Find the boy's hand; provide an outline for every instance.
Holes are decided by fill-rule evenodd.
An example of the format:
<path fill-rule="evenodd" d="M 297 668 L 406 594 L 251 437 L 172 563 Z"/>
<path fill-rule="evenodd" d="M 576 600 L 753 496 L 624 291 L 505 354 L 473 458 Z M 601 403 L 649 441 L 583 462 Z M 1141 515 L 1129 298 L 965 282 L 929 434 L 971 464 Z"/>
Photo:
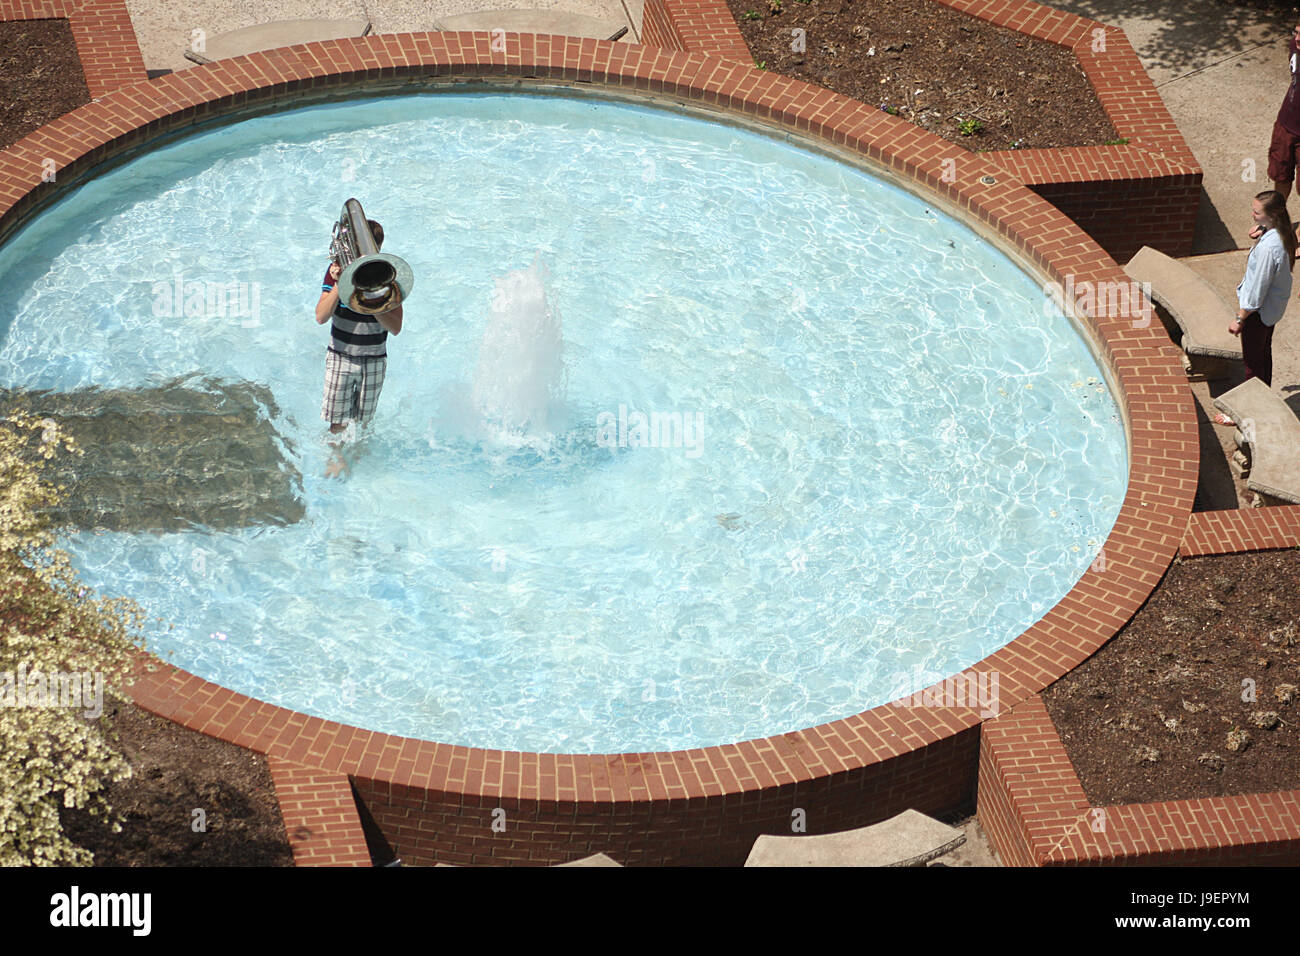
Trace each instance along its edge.
<path fill-rule="evenodd" d="M 329 271 L 330 275 L 336 282 L 341 274 L 341 267 L 336 263 L 330 265 Z"/>

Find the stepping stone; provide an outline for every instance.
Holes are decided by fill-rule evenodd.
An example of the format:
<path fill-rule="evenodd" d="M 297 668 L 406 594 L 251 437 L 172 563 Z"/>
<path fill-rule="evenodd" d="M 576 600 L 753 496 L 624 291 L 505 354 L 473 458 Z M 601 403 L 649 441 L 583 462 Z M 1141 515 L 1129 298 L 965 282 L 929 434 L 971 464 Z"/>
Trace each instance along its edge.
<path fill-rule="evenodd" d="M 915 810 L 908 810 L 890 819 L 864 828 L 823 835 L 759 836 L 746 862 L 745 867 L 860 866 L 920 866 L 961 846 L 967 838 L 961 830 L 948 826 Z"/>
<path fill-rule="evenodd" d="M 304 19 L 278 21 L 249 26 L 208 38 L 202 53 L 187 49 L 184 54 L 187 59 L 200 64 L 302 43 L 365 36 L 371 32 L 371 24 L 366 20 L 323 20 Z"/>
<path fill-rule="evenodd" d="M 21 411 L 55 421 L 84 454 L 61 453 L 45 465 L 47 479 L 66 486 L 61 503 L 50 512 L 54 524 L 119 531 L 177 532 L 197 525 L 215 529 L 298 522 L 305 515 L 299 471 L 285 455 L 285 443 L 268 418 L 278 413 L 270 389 L 258 384 L 202 382 L 203 388 L 185 387 L 179 380 L 160 387 L 135 389 L 80 389 L 70 392 L 0 390 L 0 416 Z M 40 434 L 31 435 L 32 457 L 39 457 Z"/>
<path fill-rule="evenodd" d="M 603 20 L 594 17 L 557 10 L 533 9 L 504 9 L 460 14 L 439 19 L 437 26 L 441 31 L 491 31 L 497 28 L 511 33 L 557 34 L 606 40 L 627 25 L 623 22 Z"/>

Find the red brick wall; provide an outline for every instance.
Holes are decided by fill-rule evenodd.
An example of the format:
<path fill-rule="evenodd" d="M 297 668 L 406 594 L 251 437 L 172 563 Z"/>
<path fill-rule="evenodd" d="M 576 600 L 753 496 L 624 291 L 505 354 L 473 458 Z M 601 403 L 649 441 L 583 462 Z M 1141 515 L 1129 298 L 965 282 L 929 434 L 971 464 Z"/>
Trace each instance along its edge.
<path fill-rule="evenodd" d="M 732 60 L 750 65 L 753 61 L 747 45 L 724 0 L 647 0 L 647 17 L 652 2 L 658 6 L 671 24 L 671 31 L 662 31 L 660 35 L 675 37 L 681 45 L 672 48 Z M 643 35 L 643 41 L 648 45 L 651 41 Z M 656 17 L 661 16 L 657 9 Z"/>
<path fill-rule="evenodd" d="M 1300 790 L 1264 794 L 1091 808 L 1040 695 L 1036 695 L 984 725 L 980 754 L 977 813 L 993 847 L 1005 864 L 1027 866 L 1068 865 L 1293 865 L 1300 862 Z"/>
<path fill-rule="evenodd" d="M 318 769 L 271 756 L 268 765 L 296 866 L 371 866 L 371 861 L 349 779 L 346 774 Z"/>
<path fill-rule="evenodd" d="M 1283 505 L 1263 508 L 1249 508 L 1195 513 L 1191 515 L 1179 552 L 1186 556 L 1225 554 L 1292 547 L 1300 547 L 1300 505 Z"/>
<path fill-rule="evenodd" d="M 395 852 L 407 863 L 498 864 L 506 863 L 555 864 L 602 852 L 625 865 L 742 865 L 759 834 L 791 834 L 792 811 L 803 809 L 808 834 L 830 833 L 870 825 L 910 808 L 933 814 L 957 808 L 974 796 L 978 758 L 978 728 L 972 728 L 922 750 L 823 779 L 724 796 L 637 802 L 581 802 L 576 805 L 547 801 L 465 796 L 356 777 L 357 792 Z M 494 810 L 505 829 L 493 832 Z"/>
<path fill-rule="evenodd" d="M 1109 180 L 1097 182 L 1058 184 L 1031 184 L 1030 188 L 1070 217 L 1118 262 L 1126 262 L 1146 244 L 1175 257 L 1190 255 L 1193 245 L 1196 213 L 1201 195 L 1200 179 L 1186 183 L 1190 177 L 1180 175 L 1139 180 Z"/>
<path fill-rule="evenodd" d="M 147 75 L 124 0 L 0 0 L 0 20 L 68 18 L 91 98 L 97 98 L 120 87 L 145 80 Z"/>
<path fill-rule="evenodd" d="M 678 51 L 684 51 L 686 47 L 676 28 L 674 23 L 665 6 L 665 0 L 645 0 L 641 33 L 642 42 L 647 45 Z"/>

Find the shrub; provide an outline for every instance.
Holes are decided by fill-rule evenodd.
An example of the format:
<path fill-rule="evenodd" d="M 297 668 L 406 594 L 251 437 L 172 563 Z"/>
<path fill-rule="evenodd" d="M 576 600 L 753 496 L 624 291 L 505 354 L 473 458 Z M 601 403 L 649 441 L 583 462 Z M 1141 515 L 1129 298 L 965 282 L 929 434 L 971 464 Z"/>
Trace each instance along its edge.
<path fill-rule="evenodd" d="M 73 707 L 70 696 L 52 704 L 35 690 L 51 675 L 98 675 L 104 695 L 121 696 L 133 662 L 144 617 L 140 608 L 129 600 L 98 598 L 80 583 L 67 554 L 56 547 L 57 540 L 45 513 L 62 492 L 42 478 L 43 463 L 61 451 L 77 452 L 72 442 L 60 434 L 56 422 L 19 412 L 0 419 L 0 865 L 89 865 L 92 854 L 72 844 L 61 828 L 60 807 L 84 808 L 120 832 L 120 825 L 103 795 L 104 784 L 130 776 L 130 767 L 117 749 L 108 716 L 88 716 L 84 696 Z"/>

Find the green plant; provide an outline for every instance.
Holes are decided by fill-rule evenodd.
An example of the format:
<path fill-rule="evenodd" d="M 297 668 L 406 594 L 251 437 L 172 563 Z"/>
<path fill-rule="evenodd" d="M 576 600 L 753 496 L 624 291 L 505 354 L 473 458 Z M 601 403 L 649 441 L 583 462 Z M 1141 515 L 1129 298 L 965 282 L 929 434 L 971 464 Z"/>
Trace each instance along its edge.
<path fill-rule="evenodd" d="M 100 599 L 81 584 L 67 554 L 58 549 L 46 512 L 58 500 L 59 490 L 42 478 L 43 464 L 61 450 L 77 451 L 55 423 L 20 411 L 0 418 L 0 781 L 0 865 L 89 865 L 90 851 L 74 846 L 61 829 L 60 808 L 85 808 L 92 816 L 104 816 L 117 833 L 121 825 L 102 794 L 105 783 L 129 777 L 130 767 L 113 745 L 113 730 L 102 710 L 103 696 L 123 697 L 144 616 L 139 607 L 126 599 Z M 97 708 L 86 707 L 92 674 Z M 79 693 L 69 695 L 72 679 L 84 677 Z"/>
<path fill-rule="evenodd" d="M 756 64 L 756 68 L 760 70 L 766 70 L 766 61 L 760 61 Z"/>
<path fill-rule="evenodd" d="M 978 119 L 970 118 L 961 121 L 958 125 L 958 131 L 961 136 L 971 136 L 977 134 L 982 131 L 983 125 Z"/>
<path fill-rule="evenodd" d="M 755 9 L 750 9 L 742 14 L 742 19 L 749 20 L 762 20 L 763 18 L 761 13 Z"/>
<path fill-rule="evenodd" d="M 768 8 L 771 13 L 781 13 L 783 8 L 782 5 L 782 0 L 768 0 Z"/>
<path fill-rule="evenodd" d="M 1126 145 L 1130 143 L 1130 139 L 1126 137 L 1105 141 L 1103 145 L 1109 146 Z"/>
<path fill-rule="evenodd" d="M 896 116 L 900 114 L 900 109 L 896 106 L 891 105 L 887 103 L 881 104 L 881 110 L 891 115 Z"/>

